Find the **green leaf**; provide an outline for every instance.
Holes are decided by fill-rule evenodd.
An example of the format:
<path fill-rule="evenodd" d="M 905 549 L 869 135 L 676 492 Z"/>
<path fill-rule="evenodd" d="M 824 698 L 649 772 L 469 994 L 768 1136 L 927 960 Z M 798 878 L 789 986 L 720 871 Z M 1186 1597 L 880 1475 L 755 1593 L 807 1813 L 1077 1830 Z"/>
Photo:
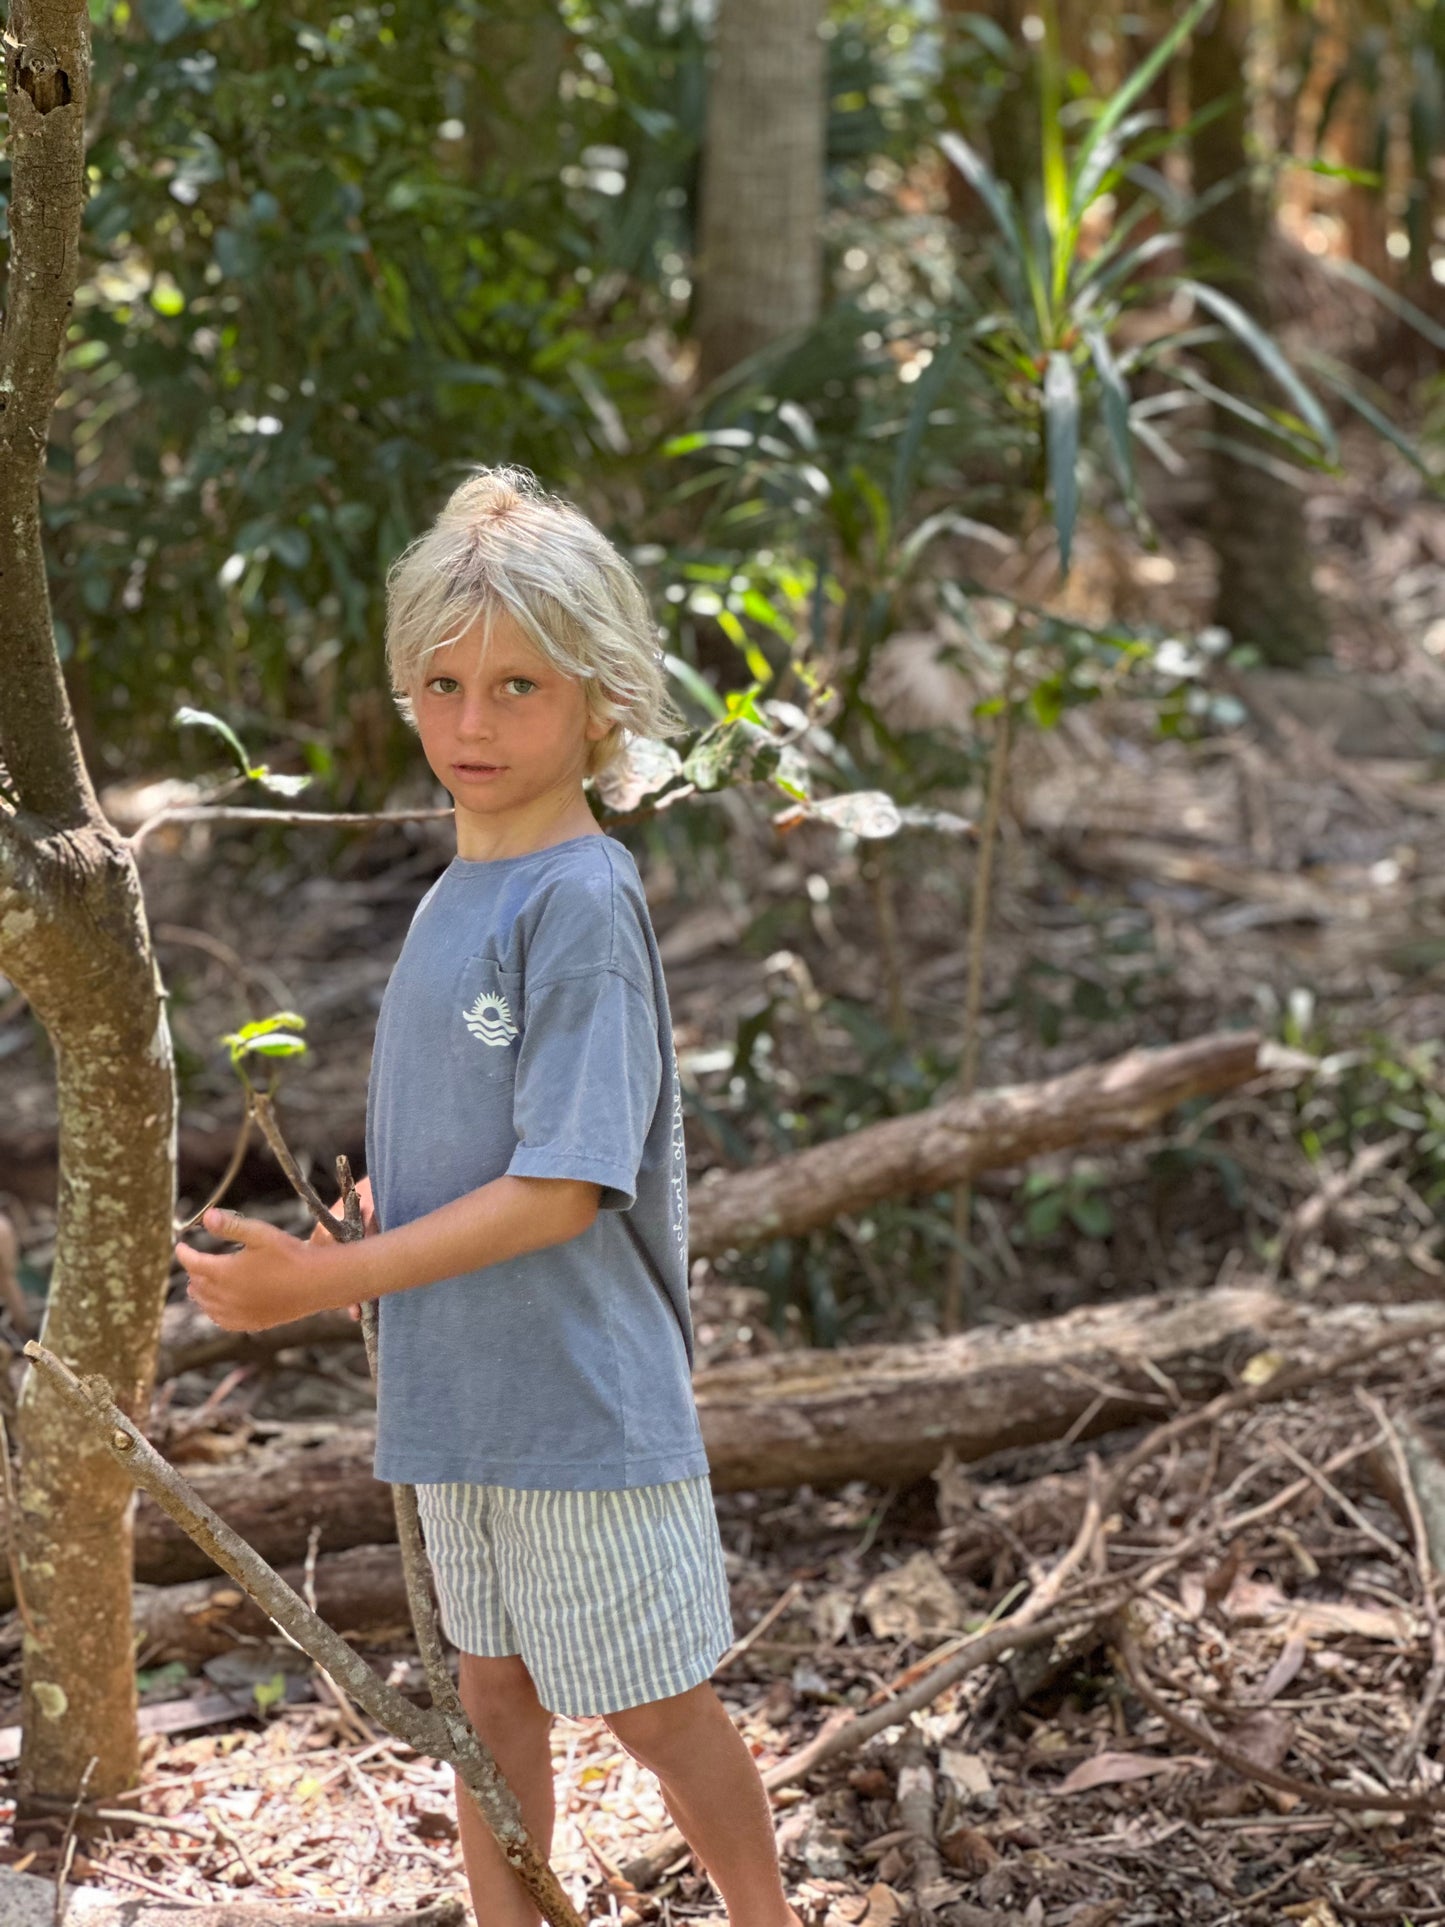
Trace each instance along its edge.
<path fill-rule="evenodd" d="M 1106 1198 L 1094 1191 L 1074 1194 L 1069 1203 L 1069 1215 L 1078 1230 L 1086 1236 L 1093 1238 L 1106 1238 L 1113 1229 L 1113 1215 Z"/>
<path fill-rule="evenodd" d="M 1211 9 L 1216 0 L 1195 0 L 1150 54 L 1106 103 L 1074 156 L 1074 179 L 1076 184 L 1087 177 L 1094 151 L 1113 134 L 1135 103 L 1152 85 L 1156 77 L 1169 62 L 1185 39 Z"/>
<path fill-rule="evenodd" d="M 1072 255 L 1069 182 L 1064 149 L 1061 113 L 1063 55 L 1060 43 L 1056 0 L 1046 0 L 1043 7 L 1044 39 L 1038 54 L 1043 210 L 1049 233 L 1052 264 L 1051 297 L 1055 311 L 1061 305 Z"/>
<path fill-rule="evenodd" d="M 1445 350 L 1445 330 L 1424 311 L 1351 260 L 1326 256 L 1320 258 L 1320 264 L 1329 272 L 1349 281 L 1370 293 L 1399 318 L 1405 321 L 1436 348 Z"/>
<path fill-rule="evenodd" d="M 1023 286 L 1027 280 L 1032 295 L 1034 322 L 1041 329 L 1046 328 L 1047 310 L 1038 268 L 1017 221 L 1007 185 L 999 181 L 973 147 L 957 133 L 949 129 L 938 136 L 941 150 L 980 196 L 998 228 L 1007 249 L 1000 258 L 1000 270 L 1008 285 L 1007 292 L 1021 316 L 1028 311 Z"/>
<path fill-rule="evenodd" d="M 974 538 L 1004 552 L 1012 550 L 1012 543 L 997 529 L 951 510 L 941 510 L 926 518 L 911 532 L 898 549 L 898 565 L 900 573 L 906 575 L 928 544 L 940 534 L 946 532 Z"/>
<path fill-rule="evenodd" d="M 285 1675 L 279 1671 L 266 1680 L 254 1682 L 252 1689 L 258 1707 L 263 1711 L 268 1707 L 282 1700 L 285 1693 Z"/>
<path fill-rule="evenodd" d="M 756 757 L 748 754 L 754 749 L 772 748 L 775 762 L 780 746 L 772 742 L 769 731 L 743 716 L 735 716 L 704 732 L 683 760 L 682 775 L 702 791 L 720 789 L 736 777 L 741 764 L 748 761 L 751 775 L 756 769 Z"/>
<path fill-rule="evenodd" d="M 728 711 L 722 697 L 691 664 L 673 654 L 665 654 L 664 661 L 667 671 L 708 714 L 718 719 L 724 718 Z"/>
<path fill-rule="evenodd" d="M 308 787 L 312 780 L 311 775 L 297 774 L 273 773 L 263 766 L 247 772 L 262 788 L 284 796 L 295 796 Z"/>
<path fill-rule="evenodd" d="M 1129 422 L 1129 394 L 1106 336 L 1097 326 L 1083 330 L 1100 384 L 1104 418 L 1120 481 L 1132 506 L 1137 506 L 1137 484 Z"/>
<path fill-rule="evenodd" d="M 1078 504 L 1077 468 L 1079 449 L 1079 394 L 1076 372 L 1069 356 L 1058 349 L 1049 355 L 1045 376 L 1043 402 L 1045 421 L 1049 485 L 1058 540 L 1061 574 L 1067 575 Z"/>
<path fill-rule="evenodd" d="M 311 542 L 305 530 L 295 527 L 282 527 L 272 530 L 269 539 L 270 551 L 288 568 L 299 570 L 305 567 L 311 557 Z"/>
<path fill-rule="evenodd" d="M 286 1057 L 305 1053 L 307 1047 L 305 1041 L 291 1033 L 283 1031 L 275 1031 L 263 1037 L 253 1039 L 233 1051 L 233 1055 L 259 1055 L 269 1057 Z"/>
<path fill-rule="evenodd" d="M 1025 1215 L 1025 1225 L 1028 1238 L 1039 1243 L 1055 1234 L 1060 1227 L 1064 1211 L 1064 1199 L 1061 1192 L 1054 1192 L 1037 1199 L 1029 1205 Z"/>
<path fill-rule="evenodd" d="M 1376 171 L 1311 159 L 1286 155 L 1281 157 L 1282 165 L 1293 166 L 1321 177 L 1331 179 L 1342 179 L 1352 184 L 1378 189 L 1384 185 L 1384 177 Z"/>
<path fill-rule="evenodd" d="M 182 726 L 202 726 L 212 730 L 219 735 L 231 750 L 242 774 L 251 775 L 252 769 L 248 756 L 239 738 L 229 724 L 211 712 L 200 710 L 188 705 L 184 705 L 174 713 L 173 722 Z"/>
<path fill-rule="evenodd" d="M 291 1011 L 281 1011 L 261 1019 L 254 1020 L 241 1027 L 233 1034 L 236 1039 L 244 1042 L 282 1029 L 303 1030 L 306 1026 L 306 1019 L 302 1014 Z"/>
<path fill-rule="evenodd" d="M 907 424 L 897 450 L 890 496 L 891 519 L 895 526 L 902 521 L 909 496 L 917 456 L 932 412 L 952 370 L 960 345 L 957 335 L 953 335 L 936 349 L 930 362 L 918 378 Z"/>
<path fill-rule="evenodd" d="M 1056 726 L 1062 715 L 1065 706 L 1063 683 L 1061 676 L 1051 676 L 1034 685 L 1028 695 L 1028 706 L 1039 726 L 1047 730 Z"/>
<path fill-rule="evenodd" d="M 1341 372 L 1323 357 L 1313 355 L 1309 357 L 1311 367 L 1345 403 L 1392 445 L 1427 479 L 1437 483 L 1440 479 L 1428 465 L 1417 446 Z"/>
<path fill-rule="evenodd" d="M 1178 283 L 1224 324 L 1288 395 L 1298 414 L 1310 426 L 1331 461 L 1337 458 L 1337 444 L 1333 430 L 1318 401 L 1300 379 L 1276 342 L 1233 300 L 1208 284 L 1185 278 Z"/>

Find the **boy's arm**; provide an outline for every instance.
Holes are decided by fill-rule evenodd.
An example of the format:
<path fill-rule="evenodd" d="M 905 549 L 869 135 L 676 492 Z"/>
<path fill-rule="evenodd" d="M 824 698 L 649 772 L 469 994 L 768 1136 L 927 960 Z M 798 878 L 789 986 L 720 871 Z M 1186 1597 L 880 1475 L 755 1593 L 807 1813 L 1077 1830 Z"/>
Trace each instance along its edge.
<path fill-rule="evenodd" d="M 230 1254 L 203 1253 L 183 1242 L 176 1246 L 177 1256 L 191 1278 L 189 1294 L 223 1330 L 263 1330 L 325 1309 L 334 1309 L 491 1265 L 574 1237 L 587 1228 L 598 1211 L 599 1186 L 584 1180 L 502 1176 L 405 1225 L 346 1244 L 298 1239 L 269 1223 L 219 1209 L 208 1210 L 203 1221 L 213 1235 L 238 1241 L 244 1249 Z"/>

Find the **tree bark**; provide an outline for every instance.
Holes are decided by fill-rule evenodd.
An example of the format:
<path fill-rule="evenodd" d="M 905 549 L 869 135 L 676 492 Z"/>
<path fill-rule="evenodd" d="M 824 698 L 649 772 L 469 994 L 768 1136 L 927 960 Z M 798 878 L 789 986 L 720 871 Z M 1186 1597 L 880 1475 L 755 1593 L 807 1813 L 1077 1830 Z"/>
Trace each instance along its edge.
<path fill-rule="evenodd" d="M 698 288 L 699 381 L 705 385 L 772 341 L 809 325 L 819 314 L 822 294 L 822 226 L 827 115 L 825 46 L 820 36 L 822 0 L 723 0 L 718 12 L 707 108 L 696 273 Z"/>
<path fill-rule="evenodd" d="M 148 1413 L 174 1210 L 175 1096 L 170 1039 L 133 861 L 98 806 L 79 747 L 54 640 L 40 530 L 39 489 L 79 262 L 90 41 L 85 0 L 15 0 L 4 45 L 12 148 L 10 304 L 0 341 L 0 909 L 0 968 L 24 992 L 48 1033 L 56 1059 L 61 1167 L 55 1265 L 42 1338 L 82 1371 L 103 1371 L 127 1415 Z M 31 1793 L 73 1795 L 92 1756 L 88 1796 L 101 1799 L 137 1781 L 139 1769 L 131 1640 L 131 1483 L 103 1449 L 77 1435 L 57 1397 L 30 1371 L 19 1395 L 19 1564 L 29 1620 L 23 1643 L 19 1812 Z"/>
<path fill-rule="evenodd" d="M 694 1384 L 713 1485 L 718 1492 L 835 1484 L 854 1479 L 901 1484 L 927 1476 L 949 1451 L 964 1464 L 1006 1449 L 1097 1435 L 1224 1389 L 1247 1358 L 1264 1349 L 1287 1349 L 1293 1360 L 1329 1349 L 1345 1332 L 1386 1318 L 1371 1307 L 1307 1313 L 1264 1289 L 1242 1288 L 1086 1307 L 1011 1331 L 989 1327 L 928 1344 L 782 1353 L 698 1372 Z M 241 1457 L 217 1465 L 185 1464 L 184 1473 L 197 1494 L 274 1567 L 300 1565 L 317 1526 L 317 1588 L 325 1580 L 339 1626 L 389 1584 L 370 1558 L 356 1552 L 356 1604 L 347 1603 L 348 1568 L 327 1561 L 351 1547 L 380 1548 L 396 1535 L 389 1487 L 373 1478 L 374 1421 L 320 1427 L 292 1426 Z M 215 1575 L 211 1562 L 161 1509 L 143 1494 L 135 1512 L 136 1579 L 164 1587 Z M 135 1624 L 180 1646 L 184 1619 L 197 1619 L 199 1648 L 237 1607 L 224 1596 L 197 1590 L 162 1605 L 146 1599 Z"/>
<path fill-rule="evenodd" d="M 1287 459 L 1283 446 L 1217 405 L 1212 408 L 1211 501 L 1207 532 L 1219 569 L 1214 616 L 1238 643 L 1254 645 L 1267 663 L 1290 668 L 1324 652 L 1329 638 L 1325 614 L 1315 590 L 1301 493 L 1262 464 Z M 1230 101 L 1224 112 L 1193 135 L 1191 158 L 1195 196 L 1217 189 L 1220 197 L 1194 219 L 1192 236 L 1201 277 L 1215 283 L 1267 331 L 1274 320 L 1269 292 L 1269 245 L 1273 227 L 1272 196 L 1253 179 L 1247 140 L 1249 105 L 1246 52 L 1254 11 L 1252 0 L 1223 0 L 1193 37 L 1190 58 L 1190 91 L 1194 112 L 1218 98 Z M 1281 398 L 1257 363 L 1232 337 L 1206 351 L 1213 382 L 1245 402 L 1271 407 Z M 1255 460 L 1218 444 L 1226 439 L 1255 454 Z"/>

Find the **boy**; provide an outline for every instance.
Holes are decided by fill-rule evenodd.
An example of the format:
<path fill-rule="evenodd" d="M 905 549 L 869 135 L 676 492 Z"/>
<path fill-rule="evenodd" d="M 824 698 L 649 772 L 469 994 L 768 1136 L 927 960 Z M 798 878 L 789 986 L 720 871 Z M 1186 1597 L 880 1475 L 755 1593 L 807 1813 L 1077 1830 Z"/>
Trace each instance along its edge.
<path fill-rule="evenodd" d="M 644 894 L 631 855 L 595 823 L 582 784 L 622 753 L 622 727 L 645 737 L 677 733 L 646 599 L 627 564 L 586 518 L 516 469 L 476 470 L 388 573 L 387 653 L 395 699 L 456 808 L 457 856 L 420 901 L 380 1006 L 368 1097 L 365 1241 L 344 1246 L 212 1209 L 205 1228 L 245 1247 L 228 1256 L 175 1247 L 202 1309 L 226 1329 L 261 1329 L 321 1309 L 378 1299 L 377 1478 L 414 1484 L 446 1633 L 460 1649 L 460 1691 L 470 1717 L 515 1791 L 538 1848 L 549 1851 L 555 1804 L 548 1739 L 553 1714 L 602 1717 L 626 1750 L 656 1772 L 671 1814 L 718 1886 L 733 1927 L 802 1927 L 783 1894 L 767 1797 L 754 1761 L 707 1679 L 733 1637 L 725 1573 L 690 1373 L 685 1161 L 680 1093 L 665 984 Z M 462 1846 L 479 1927 L 534 1927 L 538 1917 L 467 1798 L 458 1796 Z"/>

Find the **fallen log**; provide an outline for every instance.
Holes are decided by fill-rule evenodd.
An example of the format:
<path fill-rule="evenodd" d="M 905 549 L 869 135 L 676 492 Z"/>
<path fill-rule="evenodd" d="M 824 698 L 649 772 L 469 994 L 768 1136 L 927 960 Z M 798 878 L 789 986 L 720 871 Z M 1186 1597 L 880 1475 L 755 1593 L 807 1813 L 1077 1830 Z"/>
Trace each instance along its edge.
<path fill-rule="evenodd" d="M 1264 1071 L 1263 1040 L 1255 1031 L 1215 1033 L 1172 1047 L 1138 1050 L 1037 1083 L 1000 1087 L 875 1124 L 799 1153 L 737 1173 L 708 1172 L 689 1189 L 689 1255 L 710 1257 L 776 1237 L 800 1235 L 887 1198 L 934 1192 L 1056 1149 L 1128 1140 L 1151 1131 L 1166 1112 L 1189 1099 L 1238 1087 Z M 360 1327 L 340 1311 L 249 1334 L 220 1331 L 185 1298 L 165 1308 L 156 1379 L 226 1360 L 266 1360 L 295 1345 L 357 1341 Z"/>
<path fill-rule="evenodd" d="M 1014 1329 L 986 1328 L 927 1344 L 781 1353 L 699 1372 L 693 1382 L 715 1491 L 835 1483 L 858 1477 L 888 1484 L 926 1476 L 950 1446 L 961 1463 L 1004 1448 L 1093 1433 L 1173 1409 L 1169 1383 L 1183 1402 L 1214 1395 L 1289 1307 L 1267 1290 L 1236 1289 L 1086 1308 Z M 274 1425 L 257 1449 L 218 1464 L 186 1463 L 194 1489 L 273 1565 L 304 1559 L 308 1532 L 319 1527 L 318 1554 L 361 1543 L 388 1544 L 395 1536 L 389 1488 L 373 1477 L 374 1418 Z M 142 1493 L 135 1514 L 135 1576 L 155 1583 L 197 1578 L 212 1570 L 190 1540 Z"/>
<path fill-rule="evenodd" d="M 716 1491 L 840 1483 L 855 1478 L 897 1484 L 928 1475 L 950 1449 L 961 1464 L 1002 1450 L 1100 1434 L 1144 1418 L 1157 1419 L 1231 1385 L 1246 1361 L 1265 1349 L 1304 1362 L 1354 1335 L 1382 1332 L 1415 1308 L 1366 1305 L 1319 1310 L 1260 1288 L 1234 1288 L 1089 1307 L 1011 1330 L 988 1328 L 927 1344 L 779 1354 L 700 1372 L 694 1382 Z M 371 1475 L 374 1435 L 370 1423 L 277 1425 L 258 1448 L 220 1464 L 185 1466 L 197 1491 L 276 1566 L 304 1561 L 311 1527 L 318 1526 L 317 1559 L 351 1546 L 389 1544 L 396 1534 L 388 1487 Z M 214 1570 L 144 1494 L 135 1515 L 135 1572 L 139 1580 L 164 1584 L 210 1576 Z"/>
<path fill-rule="evenodd" d="M 132 1594 L 138 1665 L 151 1666 L 179 1659 L 197 1662 L 233 1648 L 243 1640 L 275 1637 L 275 1627 L 268 1615 L 227 1575 L 167 1585 L 137 1583 Z M 357 1545 L 317 1558 L 312 1573 L 317 1613 L 344 1637 L 376 1640 L 389 1629 L 407 1628 L 410 1618 L 399 1546 L 395 1543 Z M 295 1590 L 303 1593 L 307 1578 L 303 1563 L 280 1567 L 280 1576 Z"/>
<path fill-rule="evenodd" d="M 1258 1032 L 1219 1032 L 1166 1048 L 1133 1050 L 1102 1064 L 1091 1064 L 1043 1082 L 998 1087 L 875 1124 L 788 1157 L 736 1173 L 707 1172 L 689 1191 L 690 1254 L 715 1255 L 777 1237 L 797 1236 L 888 1198 L 950 1189 L 985 1171 L 1012 1166 L 1043 1153 L 1079 1145 L 1118 1142 L 1142 1135 L 1181 1102 L 1239 1087 L 1266 1069 Z"/>
<path fill-rule="evenodd" d="M 158 1384 L 185 1371 L 203 1369 L 218 1363 L 272 1364 L 280 1353 L 294 1348 L 341 1343 L 361 1343 L 361 1325 L 344 1310 L 318 1312 L 296 1321 L 255 1332 L 229 1331 L 216 1326 L 188 1295 L 164 1306 L 155 1377 Z"/>

